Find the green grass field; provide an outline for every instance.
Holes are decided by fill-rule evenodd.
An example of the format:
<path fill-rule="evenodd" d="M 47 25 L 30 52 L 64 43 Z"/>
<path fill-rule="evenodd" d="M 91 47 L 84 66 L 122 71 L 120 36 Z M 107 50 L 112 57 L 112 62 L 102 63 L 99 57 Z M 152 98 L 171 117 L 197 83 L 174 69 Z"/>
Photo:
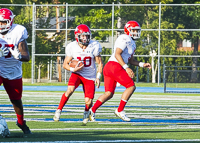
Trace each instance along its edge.
<path fill-rule="evenodd" d="M 16 120 L 16 116 L 12 107 L 5 91 L 0 91 L 1 101 L 1 114 L 6 120 L 11 133 L 10 137 L 6 138 L 0 138 L 0 142 L 50 142 L 61 141 L 65 142 L 69 141 L 74 142 L 152 142 L 150 143 L 159 142 L 165 143 L 178 142 L 200 142 L 200 98 L 199 94 L 189 94 L 185 95 L 183 94 L 145 93 L 138 93 L 133 95 L 126 106 L 125 110 L 127 114 L 131 119 L 131 122 L 124 122 L 122 121 L 114 115 L 114 111 L 117 107 L 120 100 L 121 94 L 115 93 L 114 97 L 97 110 L 96 116 L 97 122 L 90 122 L 85 126 L 82 125 L 82 121 L 84 108 L 84 96 L 82 92 L 75 92 L 70 99 L 64 108 L 62 113 L 60 122 L 53 122 L 53 116 L 61 98 L 62 92 L 23 92 L 23 100 L 25 115 L 25 119 L 27 120 L 27 124 L 30 128 L 33 134 L 31 135 L 23 135 L 22 131 L 15 125 Z M 96 93 L 94 103 L 101 94 L 102 93 Z"/>

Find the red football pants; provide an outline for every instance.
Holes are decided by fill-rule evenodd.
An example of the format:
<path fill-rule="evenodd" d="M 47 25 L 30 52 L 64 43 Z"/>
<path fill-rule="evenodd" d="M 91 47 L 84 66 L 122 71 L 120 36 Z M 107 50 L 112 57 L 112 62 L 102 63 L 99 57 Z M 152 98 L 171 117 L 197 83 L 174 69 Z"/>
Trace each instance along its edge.
<path fill-rule="evenodd" d="M 20 100 L 22 96 L 22 78 L 18 79 L 11 80 L 7 79 L 4 78 L 0 76 L 0 86 L 3 82 L 3 85 L 8 95 L 11 100 Z"/>
<path fill-rule="evenodd" d="M 87 97 L 91 99 L 95 98 L 94 97 L 95 91 L 95 82 L 93 80 L 89 80 L 85 78 L 80 75 L 73 73 L 72 73 L 69 79 L 68 86 L 75 86 L 75 90 L 81 83 L 83 86 L 83 90 L 85 94 L 85 97 Z"/>
<path fill-rule="evenodd" d="M 109 61 L 105 66 L 103 70 L 104 80 L 105 92 L 109 91 L 113 93 L 113 95 L 116 87 L 116 83 L 118 82 L 125 87 L 128 88 L 132 86 L 134 86 L 134 82 L 129 76 L 127 73 L 119 63 L 113 61 Z"/>

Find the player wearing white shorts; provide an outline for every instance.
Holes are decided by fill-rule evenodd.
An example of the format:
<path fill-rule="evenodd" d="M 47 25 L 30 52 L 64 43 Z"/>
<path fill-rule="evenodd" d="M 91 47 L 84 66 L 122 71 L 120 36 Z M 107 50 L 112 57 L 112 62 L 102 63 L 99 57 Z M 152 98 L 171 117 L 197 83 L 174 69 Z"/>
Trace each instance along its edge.
<path fill-rule="evenodd" d="M 71 71 L 72 73 L 69 79 L 68 84 L 68 88 L 66 92 L 62 95 L 59 105 L 55 113 L 55 116 L 53 117 L 54 121 L 59 121 L 60 119 L 61 112 L 64 106 L 77 87 L 81 84 L 83 85 L 83 89 L 85 96 L 85 109 L 84 114 L 83 123 L 86 124 L 89 118 L 89 109 L 90 109 L 92 105 L 92 101 L 94 97 L 95 91 L 95 83 L 97 83 L 97 88 L 99 88 L 100 84 L 100 78 L 102 71 L 103 64 L 102 59 L 100 53 L 102 50 L 102 48 L 98 41 L 91 40 L 91 32 L 88 26 L 84 24 L 80 24 L 80 25 L 76 27 L 75 34 L 76 41 L 72 42 L 71 43 L 67 45 L 65 52 L 66 52 L 66 57 L 63 64 L 63 67 L 67 70 Z M 69 64 L 72 59 L 78 60 L 79 61 L 83 63 L 83 65 L 79 67 L 72 68 Z M 95 61 L 98 65 L 98 72 L 96 72 L 96 68 Z"/>
<path fill-rule="evenodd" d="M 30 58 L 28 50 L 28 48 L 26 40 L 28 38 L 28 34 L 26 29 L 23 25 L 13 24 L 13 22 L 15 15 L 13 15 L 12 11 L 6 8 L 1 8 L 0 11 L 0 86 L 3 82 L 3 85 L 9 97 L 11 102 L 13 105 L 15 112 L 17 116 L 17 121 L 16 123 L 19 128 L 21 128 L 25 135 L 26 134 L 31 134 L 31 132 L 24 119 L 24 115 L 22 102 L 21 97 L 22 99 L 22 62 L 28 62 Z"/>

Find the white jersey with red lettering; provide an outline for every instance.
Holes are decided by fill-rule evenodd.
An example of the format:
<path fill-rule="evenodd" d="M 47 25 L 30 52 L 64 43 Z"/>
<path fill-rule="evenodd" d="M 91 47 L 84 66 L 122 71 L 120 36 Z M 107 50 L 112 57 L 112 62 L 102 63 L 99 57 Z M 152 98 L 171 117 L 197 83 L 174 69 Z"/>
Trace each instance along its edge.
<path fill-rule="evenodd" d="M 127 64 L 129 59 L 130 59 L 132 55 L 134 55 L 136 49 L 136 45 L 134 40 L 129 36 L 125 34 L 123 34 L 119 36 L 116 40 L 114 47 L 114 52 L 111 56 L 108 61 L 113 61 L 118 62 L 118 61 L 115 57 L 116 48 L 119 48 L 124 51 L 122 53 L 121 56 L 122 58 L 125 63 Z"/>
<path fill-rule="evenodd" d="M 83 50 L 78 44 L 77 41 L 72 42 L 68 44 L 65 50 L 66 55 L 73 58 L 73 59 L 81 61 L 84 63 L 84 67 L 79 71 L 73 73 L 76 73 L 87 79 L 91 80 L 95 80 L 96 78 L 96 70 L 95 57 L 100 55 L 100 53 L 102 50 L 102 48 L 99 42 L 92 40 L 90 40 L 89 44 L 86 49 Z"/>
<path fill-rule="evenodd" d="M 8 55 L 4 57 L 0 57 L 0 76 L 4 78 L 11 79 L 9 80 L 21 78 L 22 76 L 22 62 L 14 58 L 10 52 L 9 53 Z M 14 46 L 18 46 L 19 43 L 25 39 L 29 38 L 28 37 L 28 34 L 26 29 L 24 26 L 16 24 L 13 24 L 11 28 L 6 35 L 4 35 L 0 34 L 0 47 L 1 49 L 3 45 L 8 48 L 14 48 Z"/>

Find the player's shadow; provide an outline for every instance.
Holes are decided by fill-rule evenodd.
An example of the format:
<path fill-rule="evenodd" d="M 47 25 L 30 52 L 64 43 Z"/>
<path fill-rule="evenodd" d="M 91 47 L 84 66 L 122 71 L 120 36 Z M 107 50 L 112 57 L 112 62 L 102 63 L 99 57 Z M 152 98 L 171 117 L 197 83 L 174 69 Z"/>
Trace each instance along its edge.
<path fill-rule="evenodd" d="M 18 133 L 14 133 L 16 132 L 11 133 L 10 137 L 4 139 L 8 142 L 13 142 L 18 141 L 16 142 L 21 142 L 25 141 L 30 142 L 35 141 L 33 142 L 42 141 L 88 141 L 107 140 L 146 140 L 153 139 L 153 135 L 148 137 L 148 134 L 154 134 L 158 135 L 156 139 L 163 139 L 167 134 L 171 134 L 172 136 L 178 133 L 186 133 L 189 131 L 178 130 L 180 131 L 175 130 L 155 131 L 149 130 L 149 131 L 129 130 L 128 131 L 124 130 L 120 131 L 110 130 L 84 130 L 84 127 L 82 131 L 75 131 L 67 130 L 61 131 L 63 130 L 58 131 L 58 129 L 55 133 L 55 131 L 32 132 L 34 133 L 30 135 L 25 135 Z M 199 130 L 193 130 L 192 132 L 196 134 L 196 133 L 200 132 Z M 137 136 L 142 136 L 141 138 Z M 166 138 L 167 140 L 167 135 Z M 3 141 L 5 140 L 0 140 Z"/>

